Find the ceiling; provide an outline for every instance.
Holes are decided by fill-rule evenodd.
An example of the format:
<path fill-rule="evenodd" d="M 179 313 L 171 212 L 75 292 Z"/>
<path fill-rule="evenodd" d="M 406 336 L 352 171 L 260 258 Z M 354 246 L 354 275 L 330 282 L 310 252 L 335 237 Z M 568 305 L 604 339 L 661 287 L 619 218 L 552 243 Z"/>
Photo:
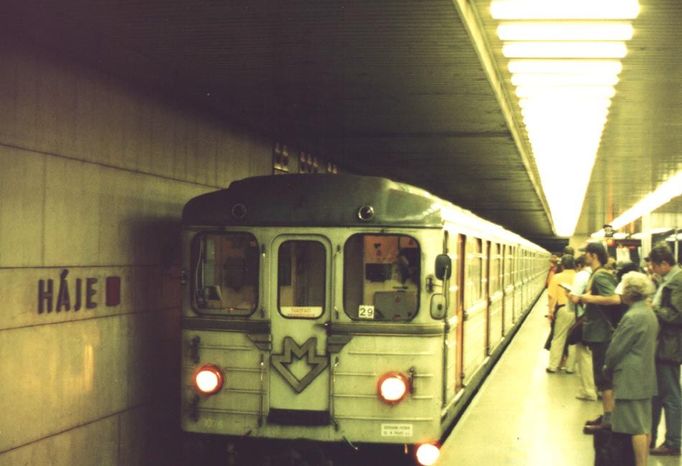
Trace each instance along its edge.
<path fill-rule="evenodd" d="M 510 96 L 509 78 L 488 10 L 488 1 L 415 0 L 259 0 L 244 2 L 229 0 L 180 1 L 176 0 L 4 0 L 2 8 L 3 30 L 114 74 L 144 89 L 161 89 L 167 95 L 241 126 L 336 161 L 342 168 L 359 173 L 381 175 L 415 184 L 540 243 L 553 239 L 551 221 L 518 112 Z M 677 81 L 682 72 L 682 9 L 677 0 L 644 1 L 629 48 L 577 230 L 587 235 L 637 201 L 669 173 L 682 169 L 682 88 Z M 663 208 L 679 213 L 680 200 Z"/>

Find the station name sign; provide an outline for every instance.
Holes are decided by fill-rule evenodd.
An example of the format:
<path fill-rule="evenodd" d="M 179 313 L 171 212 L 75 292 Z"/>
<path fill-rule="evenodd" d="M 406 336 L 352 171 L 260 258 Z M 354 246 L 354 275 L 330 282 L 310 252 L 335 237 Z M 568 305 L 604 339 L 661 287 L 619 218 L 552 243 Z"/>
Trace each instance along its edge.
<path fill-rule="evenodd" d="M 104 305 L 108 307 L 120 305 L 121 281 L 119 276 L 107 276 L 104 281 L 104 293 L 101 292 L 101 285 L 98 278 L 92 277 L 69 279 L 69 269 L 62 269 L 57 284 L 55 279 L 39 279 L 38 284 L 38 314 L 66 311 L 78 311 L 82 309 L 95 309 L 102 301 L 102 294 L 104 294 Z"/>

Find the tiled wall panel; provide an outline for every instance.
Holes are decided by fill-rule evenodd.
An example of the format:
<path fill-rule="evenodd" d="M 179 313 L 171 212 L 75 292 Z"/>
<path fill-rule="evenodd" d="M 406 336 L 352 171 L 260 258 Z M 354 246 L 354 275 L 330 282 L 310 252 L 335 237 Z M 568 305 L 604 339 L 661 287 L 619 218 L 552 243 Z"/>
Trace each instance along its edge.
<path fill-rule="evenodd" d="M 172 97 L 152 96 L 97 71 L 18 42 L 0 42 L 0 107 L 0 264 L 0 465 L 131 465 L 171 464 L 177 450 L 178 414 L 180 216 L 185 202 L 196 195 L 228 185 L 232 180 L 271 172 L 271 141 L 179 105 Z M 81 288 L 81 308 L 76 312 L 76 279 L 84 288 L 87 278 L 95 279 L 94 309 L 86 309 Z M 39 281 L 53 282 L 53 311 L 39 312 Z M 120 278 L 120 304 L 106 306 L 106 277 Z M 67 272 L 70 305 L 57 310 L 60 277 Z"/>

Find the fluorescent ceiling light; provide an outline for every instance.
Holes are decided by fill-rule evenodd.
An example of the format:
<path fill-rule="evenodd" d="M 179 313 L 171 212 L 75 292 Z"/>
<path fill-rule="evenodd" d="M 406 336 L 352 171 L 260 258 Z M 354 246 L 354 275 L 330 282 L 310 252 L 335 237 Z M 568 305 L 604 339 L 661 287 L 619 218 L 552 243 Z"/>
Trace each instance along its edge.
<path fill-rule="evenodd" d="M 665 233 L 671 231 L 672 231 L 676 228 L 668 227 L 657 227 L 647 231 L 647 233 L 654 235 L 654 234 L 658 234 Z"/>
<path fill-rule="evenodd" d="M 604 121 L 608 114 L 608 107 L 604 105 L 602 106 L 563 106 L 559 105 L 552 107 L 544 105 L 540 102 L 536 105 L 528 104 L 523 107 L 521 111 L 526 120 L 537 118 L 550 117 L 556 121 L 569 123 L 576 120 L 581 121 L 588 121 L 592 122 L 599 121 Z"/>
<path fill-rule="evenodd" d="M 510 42 L 503 45 L 502 52 L 505 57 L 510 58 L 624 58 L 628 52 L 624 42 L 529 42 Z"/>
<path fill-rule="evenodd" d="M 550 85 L 554 86 L 575 85 L 598 85 L 615 86 L 619 80 L 618 76 L 614 74 L 600 74 L 596 73 L 590 74 L 580 74 L 536 73 L 515 73 L 511 79 L 511 83 L 516 86 L 520 86 L 524 85 L 531 86 L 537 86 Z"/>
<path fill-rule="evenodd" d="M 520 99 L 519 105 L 523 110 L 530 109 L 542 110 L 551 114 L 562 112 L 568 112 L 576 114 L 583 114 L 610 108 L 611 99 L 607 97 L 587 97 L 560 95 L 554 95 L 552 96 L 532 97 Z"/>
<path fill-rule="evenodd" d="M 545 97 L 550 98 L 555 95 L 559 94 L 566 97 L 589 98 L 612 98 L 615 94 L 615 90 L 613 86 L 553 86 L 547 85 L 543 86 L 537 85 L 525 85 L 516 87 L 516 93 L 519 98 L 525 98 L 536 97 L 540 98 Z"/>
<path fill-rule="evenodd" d="M 629 21 L 639 14 L 638 0 L 495 0 L 491 3 L 491 13 L 494 19 L 511 20 L 498 25 L 497 34 L 503 42 L 502 55 L 510 59 L 509 67 L 530 144 L 553 220 L 555 233 L 561 236 L 572 236 L 581 209 L 615 89 L 622 66 L 619 60 L 627 55 L 626 41 L 633 37 L 634 31 Z"/>
<path fill-rule="evenodd" d="M 614 228 L 617 229 L 629 224 L 643 216 L 652 212 L 661 206 L 667 203 L 674 198 L 682 195 L 682 172 L 681 170 L 667 180 L 659 185 L 656 190 L 647 195 L 627 211 L 622 214 L 611 222 Z"/>
<path fill-rule="evenodd" d="M 621 22 L 515 22 L 500 24 L 497 29 L 497 36 L 504 41 L 597 41 L 601 40 L 608 41 L 625 41 L 631 39 L 633 35 L 633 26 L 629 23 Z"/>
<path fill-rule="evenodd" d="M 575 0 L 571 1 L 541 0 L 496 0 L 491 3 L 491 14 L 493 18 L 498 20 L 517 19 L 523 20 L 534 19 L 635 19 L 639 12 L 639 5 L 637 0 Z"/>
<path fill-rule="evenodd" d="M 508 68 L 511 73 L 550 73 L 573 74 L 593 74 L 618 75 L 622 70 L 622 63 L 618 60 L 588 60 L 544 59 L 540 60 L 520 59 L 514 59 L 509 62 Z"/>

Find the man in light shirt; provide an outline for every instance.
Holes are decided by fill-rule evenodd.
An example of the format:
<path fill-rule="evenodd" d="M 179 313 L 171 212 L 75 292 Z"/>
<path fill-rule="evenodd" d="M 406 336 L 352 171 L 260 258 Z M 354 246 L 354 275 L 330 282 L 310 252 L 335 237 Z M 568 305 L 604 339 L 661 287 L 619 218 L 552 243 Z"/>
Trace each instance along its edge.
<path fill-rule="evenodd" d="M 597 400 L 596 388 L 594 382 L 592 360 L 592 355 L 590 349 L 581 341 L 575 344 L 575 359 L 580 381 L 580 388 L 576 398 L 587 401 L 593 401 Z M 578 304 L 578 297 L 584 293 L 590 278 L 592 271 L 590 267 L 585 264 L 585 255 L 580 255 L 575 262 L 577 272 L 571 287 L 571 298 L 569 301 L 569 307 L 576 313 L 576 318 L 580 318 L 584 313 L 584 305 Z"/>

